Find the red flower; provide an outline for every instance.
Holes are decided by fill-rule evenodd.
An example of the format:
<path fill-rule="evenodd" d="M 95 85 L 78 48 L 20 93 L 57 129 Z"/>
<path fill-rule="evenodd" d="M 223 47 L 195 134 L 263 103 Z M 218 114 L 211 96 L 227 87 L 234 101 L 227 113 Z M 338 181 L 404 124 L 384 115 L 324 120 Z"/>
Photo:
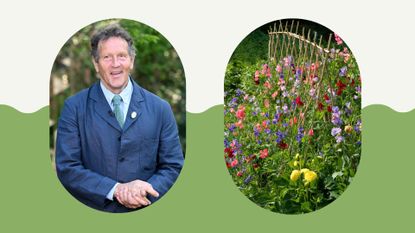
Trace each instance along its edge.
<path fill-rule="evenodd" d="M 345 88 L 346 88 L 346 85 L 345 84 L 340 81 L 342 80 L 338 80 L 338 83 L 337 81 L 336 85 L 338 88 L 336 92 L 336 95 L 340 96 Z"/>
<path fill-rule="evenodd" d="M 240 177 L 244 174 L 243 173 L 242 171 L 238 171 L 237 174 L 238 177 Z"/>
<path fill-rule="evenodd" d="M 301 100 L 300 96 L 299 95 L 296 99 L 296 104 L 299 106 L 303 106 L 304 104 Z"/>
<path fill-rule="evenodd" d="M 297 124 L 298 121 L 296 117 L 295 118 L 295 115 L 293 119 L 290 119 L 289 124 L 291 126 L 295 124 Z"/>
<path fill-rule="evenodd" d="M 318 110 L 321 111 L 322 111 L 324 106 L 323 105 L 320 101 L 318 104 Z"/>
<path fill-rule="evenodd" d="M 327 111 L 331 113 L 332 111 L 332 107 L 331 106 L 327 106 Z"/>
<path fill-rule="evenodd" d="M 330 100 L 329 96 L 326 94 L 325 93 L 324 98 L 326 101 Z"/>
<path fill-rule="evenodd" d="M 226 162 L 226 166 L 227 168 L 231 168 L 231 166 L 229 162 Z"/>
<path fill-rule="evenodd" d="M 287 149 L 288 148 L 288 144 L 283 141 L 281 141 L 278 146 L 279 146 L 280 149 Z"/>
<path fill-rule="evenodd" d="M 228 157 L 231 158 L 235 155 L 233 153 L 234 151 L 230 148 L 225 148 L 224 152 L 227 153 Z"/>
<path fill-rule="evenodd" d="M 260 150 L 260 158 L 262 159 L 266 159 L 264 158 L 268 157 L 268 149 L 267 148 L 263 150 Z"/>
<path fill-rule="evenodd" d="M 253 163 L 253 168 L 255 169 L 259 168 L 259 165 L 255 163 L 254 165 Z"/>

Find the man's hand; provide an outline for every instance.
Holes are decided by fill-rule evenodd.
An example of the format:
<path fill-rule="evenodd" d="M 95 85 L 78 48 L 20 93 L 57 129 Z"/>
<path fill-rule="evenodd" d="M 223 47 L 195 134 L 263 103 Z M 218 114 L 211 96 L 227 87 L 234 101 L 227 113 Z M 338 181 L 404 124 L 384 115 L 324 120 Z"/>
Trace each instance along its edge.
<path fill-rule="evenodd" d="M 159 196 L 158 192 L 154 190 L 150 184 L 144 181 L 140 180 L 135 180 L 128 183 L 120 184 L 117 185 L 115 190 L 114 195 L 120 203 L 128 208 L 133 208 L 133 209 L 137 208 L 151 204 L 151 203 L 147 198 L 148 194 L 155 197 Z"/>

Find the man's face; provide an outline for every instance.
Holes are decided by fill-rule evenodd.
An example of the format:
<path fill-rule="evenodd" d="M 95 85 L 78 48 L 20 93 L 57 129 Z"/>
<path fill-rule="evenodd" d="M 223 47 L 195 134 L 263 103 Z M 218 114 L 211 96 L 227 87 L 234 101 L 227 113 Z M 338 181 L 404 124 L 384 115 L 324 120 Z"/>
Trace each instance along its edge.
<path fill-rule="evenodd" d="M 104 41 L 100 41 L 98 45 L 98 50 L 99 58 L 97 63 L 93 58 L 93 61 L 96 71 L 100 74 L 101 80 L 106 88 L 112 92 L 118 94 L 127 86 L 128 82 L 129 72 L 133 69 L 134 59 L 129 55 L 128 50 L 128 43 L 123 39 L 119 37 L 111 37 Z"/>

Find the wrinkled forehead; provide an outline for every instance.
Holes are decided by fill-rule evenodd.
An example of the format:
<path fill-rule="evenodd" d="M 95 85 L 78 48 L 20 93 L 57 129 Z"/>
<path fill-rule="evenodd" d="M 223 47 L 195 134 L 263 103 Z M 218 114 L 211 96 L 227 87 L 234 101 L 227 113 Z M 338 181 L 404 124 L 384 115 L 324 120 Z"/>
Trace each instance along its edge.
<path fill-rule="evenodd" d="M 117 50 L 121 51 L 123 50 L 127 52 L 129 51 L 128 43 L 124 38 L 120 37 L 113 36 L 99 41 L 98 44 L 98 52 L 100 52 L 103 50 Z"/>
<path fill-rule="evenodd" d="M 104 44 L 109 41 L 114 41 L 121 42 L 123 44 L 125 43 L 128 47 L 128 43 L 127 40 L 120 36 L 109 36 L 111 37 L 102 38 L 102 39 L 98 41 L 98 48 Z"/>

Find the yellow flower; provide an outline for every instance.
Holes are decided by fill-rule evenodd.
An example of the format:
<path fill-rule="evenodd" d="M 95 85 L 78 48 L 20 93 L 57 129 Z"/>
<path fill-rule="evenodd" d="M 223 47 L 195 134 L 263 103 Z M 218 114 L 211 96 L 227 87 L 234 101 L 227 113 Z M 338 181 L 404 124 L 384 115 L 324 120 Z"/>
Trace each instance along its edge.
<path fill-rule="evenodd" d="M 294 161 L 294 164 L 293 164 L 295 167 L 299 165 L 299 161 Z"/>
<path fill-rule="evenodd" d="M 302 174 L 307 173 L 305 172 L 311 171 L 309 169 L 305 168 L 304 168 L 300 170 Z"/>
<path fill-rule="evenodd" d="M 346 125 L 344 131 L 347 133 L 351 133 L 353 129 L 353 127 L 349 125 Z"/>
<path fill-rule="evenodd" d="M 305 171 L 304 174 L 304 179 L 306 182 L 306 184 L 310 183 L 317 179 L 317 174 L 313 171 L 308 170 L 310 171 Z"/>
<path fill-rule="evenodd" d="M 302 173 L 298 170 L 293 170 L 290 176 L 290 180 L 294 182 L 297 181 L 301 174 Z"/>
<path fill-rule="evenodd" d="M 295 160 L 298 160 L 300 156 L 300 154 L 298 152 L 295 156 Z"/>

